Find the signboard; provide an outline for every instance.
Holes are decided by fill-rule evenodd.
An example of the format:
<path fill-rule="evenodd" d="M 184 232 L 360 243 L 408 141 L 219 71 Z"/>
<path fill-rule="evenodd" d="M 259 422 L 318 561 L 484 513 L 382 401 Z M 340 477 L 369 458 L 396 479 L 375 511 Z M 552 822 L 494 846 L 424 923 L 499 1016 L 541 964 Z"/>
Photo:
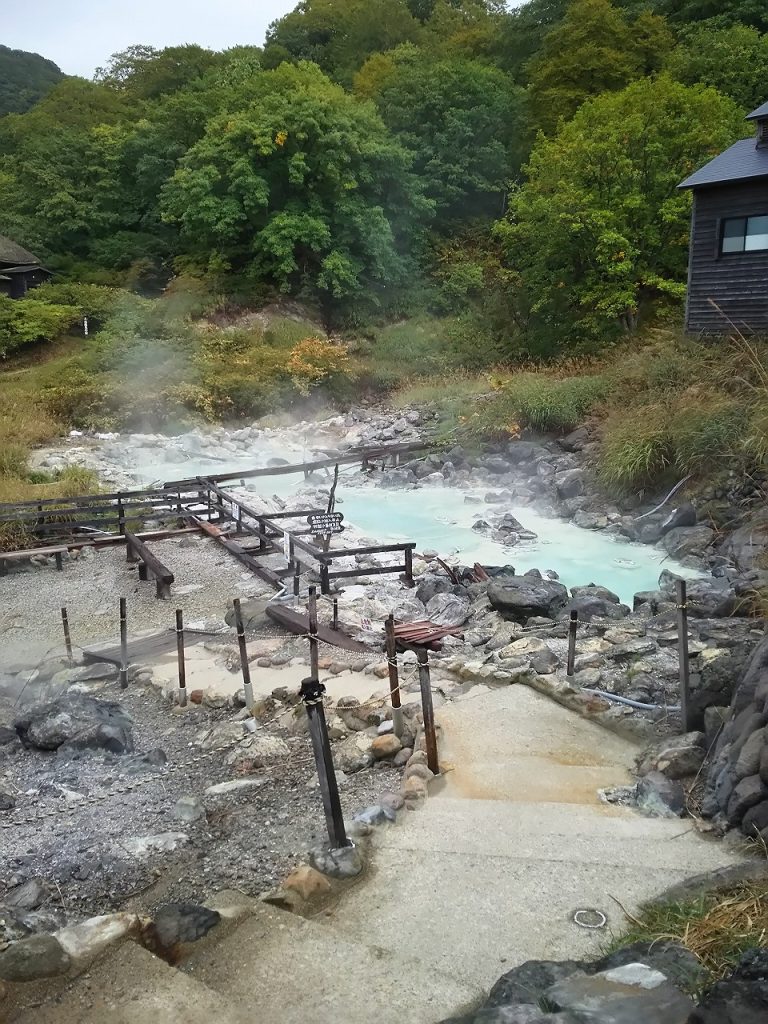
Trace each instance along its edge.
<path fill-rule="evenodd" d="M 227 504 L 230 512 L 231 518 L 237 522 L 241 520 L 241 508 L 236 502 L 232 501 Z"/>
<path fill-rule="evenodd" d="M 344 531 L 343 521 L 344 517 L 342 513 L 333 512 L 331 513 L 316 513 L 307 517 L 307 521 L 312 533 L 317 536 L 328 536 L 332 534 L 338 534 Z"/>

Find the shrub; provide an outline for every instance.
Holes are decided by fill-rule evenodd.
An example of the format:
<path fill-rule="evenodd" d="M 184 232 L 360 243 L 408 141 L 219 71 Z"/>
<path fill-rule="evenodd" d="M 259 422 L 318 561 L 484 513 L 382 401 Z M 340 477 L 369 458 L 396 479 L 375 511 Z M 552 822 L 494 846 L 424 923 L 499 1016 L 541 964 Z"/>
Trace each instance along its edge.
<path fill-rule="evenodd" d="M 15 300 L 0 295 L 0 355 L 4 358 L 26 345 L 42 340 L 52 340 L 71 329 L 81 316 L 76 306 L 50 304 L 35 298 Z"/>
<path fill-rule="evenodd" d="M 43 390 L 43 401 L 50 413 L 68 425 L 87 429 L 110 428 L 115 425 L 111 415 L 110 398 L 113 388 L 104 377 L 98 377 L 79 367 L 73 367 L 62 374 L 59 382 L 46 385 Z"/>
<path fill-rule="evenodd" d="M 347 347 L 318 337 L 311 337 L 303 340 L 294 346 L 287 361 L 287 368 L 294 386 L 300 394 L 305 396 L 320 385 L 336 378 L 348 375 L 349 369 L 349 359 Z"/>
<path fill-rule="evenodd" d="M 674 459 L 674 447 L 671 434 L 668 410 L 662 406 L 646 406 L 641 409 L 635 407 L 626 412 L 618 412 L 609 417 L 604 429 L 599 468 L 599 475 L 605 484 L 618 490 L 624 490 L 645 485 L 664 475 Z"/>
<path fill-rule="evenodd" d="M 515 435 L 523 426 L 545 432 L 554 431 L 567 432 L 579 425 L 607 396 L 609 389 L 608 381 L 602 375 L 585 375 L 559 378 L 545 373 L 520 372 L 507 379 L 495 381 L 496 393 L 481 406 L 469 422 L 471 432 L 484 436 Z"/>
<path fill-rule="evenodd" d="M 49 304 L 76 307 L 80 316 L 87 316 L 103 322 L 114 312 L 123 294 L 120 289 L 94 284 L 75 282 L 53 283 L 49 282 L 36 289 L 34 295 L 35 299 Z"/>

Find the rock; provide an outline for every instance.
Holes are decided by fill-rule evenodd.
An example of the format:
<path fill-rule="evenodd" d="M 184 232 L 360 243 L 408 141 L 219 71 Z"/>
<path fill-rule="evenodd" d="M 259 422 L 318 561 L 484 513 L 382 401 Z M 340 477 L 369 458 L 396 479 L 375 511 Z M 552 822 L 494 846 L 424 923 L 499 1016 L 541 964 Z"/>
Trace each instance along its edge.
<path fill-rule="evenodd" d="M 681 560 L 691 556 L 702 556 L 711 545 L 715 536 L 714 531 L 707 526 L 695 526 L 693 527 L 677 527 L 668 531 L 662 539 L 662 546 L 673 558 Z"/>
<path fill-rule="evenodd" d="M 555 671 L 560 664 L 560 660 L 556 654 L 548 648 L 546 648 L 535 653 L 531 660 L 531 666 L 536 673 L 540 675 L 545 675 L 550 674 Z"/>
<path fill-rule="evenodd" d="M 753 806 L 745 813 L 741 823 L 741 831 L 748 837 L 755 838 L 759 836 L 768 841 L 768 798 Z"/>
<path fill-rule="evenodd" d="M 268 781 L 266 777 L 260 777 L 251 779 L 235 779 L 226 781 L 206 787 L 204 795 L 210 798 L 214 798 L 224 796 L 229 796 L 235 793 L 242 793 L 252 791 L 262 787 Z"/>
<path fill-rule="evenodd" d="M 373 740 L 364 733 L 356 733 L 334 745 L 333 753 L 334 764 L 337 770 L 350 774 L 360 771 L 374 763 L 374 756 L 371 749 Z"/>
<path fill-rule="evenodd" d="M 638 781 L 636 789 L 637 804 L 640 809 L 649 814 L 660 817 L 681 817 L 685 810 L 685 792 L 681 783 L 677 780 L 671 779 L 657 771 L 651 771 Z"/>
<path fill-rule="evenodd" d="M 412 747 L 404 747 L 396 754 L 393 760 L 393 764 L 397 767 L 401 767 L 406 764 L 413 753 Z"/>
<path fill-rule="evenodd" d="M 697 514 L 693 505 L 689 502 L 687 502 L 672 511 L 670 515 L 660 524 L 660 533 L 664 535 L 674 529 L 682 527 L 693 527 L 697 525 Z"/>
<path fill-rule="evenodd" d="M 132 721 L 118 703 L 80 694 L 68 694 L 53 701 L 31 707 L 15 721 L 14 726 L 24 745 L 46 750 L 103 749 L 115 754 L 121 754 L 133 751 Z"/>
<path fill-rule="evenodd" d="M 427 611 L 423 602 L 413 595 L 407 595 L 399 600 L 392 609 L 392 613 L 398 622 L 424 622 L 427 618 Z"/>
<path fill-rule="evenodd" d="M 205 808 L 201 800 L 193 796 L 183 796 L 176 801 L 173 811 L 173 817 L 186 823 L 191 823 L 205 817 Z"/>
<path fill-rule="evenodd" d="M 431 573 L 423 576 L 415 593 L 416 598 L 426 606 L 437 594 L 454 594 L 460 597 L 466 598 L 467 592 L 465 588 L 452 582 L 445 574 L 438 575 Z"/>
<path fill-rule="evenodd" d="M 602 530 L 608 527 L 609 521 L 607 516 L 601 514 L 582 510 L 578 510 L 574 516 L 574 524 L 582 529 L 595 530 Z"/>
<path fill-rule="evenodd" d="M 551 962 L 547 961 L 528 961 L 504 974 L 494 985 L 485 1004 L 486 1007 L 499 1007 L 517 1003 L 536 1003 L 551 986 L 557 982 L 582 973 L 583 965 L 574 961 Z"/>
<path fill-rule="evenodd" d="M 578 427 L 563 438 L 558 439 L 558 443 L 565 451 L 575 453 L 583 451 L 586 446 L 589 442 L 589 433 L 586 427 Z"/>
<path fill-rule="evenodd" d="M 266 614 L 266 607 L 270 602 L 270 598 L 253 598 L 241 601 L 241 611 L 244 628 L 246 632 L 264 632 L 273 628 L 269 619 Z M 234 606 L 228 608 L 225 617 L 225 622 L 233 628 L 235 622 Z"/>
<path fill-rule="evenodd" d="M 54 936 L 46 934 L 37 934 L 13 943 L 0 952 L 0 980 L 12 982 L 25 982 L 65 974 L 71 966 L 71 959 Z"/>
<path fill-rule="evenodd" d="M 354 820 L 357 822 L 361 822 L 369 826 L 379 826 L 396 820 L 396 812 L 381 805 L 372 805 L 355 815 Z"/>
<path fill-rule="evenodd" d="M 102 662 L 86 665 L 68 670 L 68 680 L 72 684 L 89 681 L 117 681 L 119 674 L 119 670 L 117 666 L 108 662 Z"/>
<path fill-rule="evenodd" d="M 741 526 L 732 532 L 726 539 L 720 551 L 727 558 L 735 564 L 741 570 L 759 569 L 763 567 L 768 546 L 768 509 L 759 509 Z"/>
<path fill-rule="evenodd" d="M 345 879 L 357 876 L 362 871 L 364 864 L 362 855 L 358 847 L 354 846 L 338 849 L 329 849 L 325 847 L 319 846 L 310 850 L 309 857 L 311 865 L 324 874 L 337 879 Z"/>
<path fill-rule="evenodd" d="M 557 1011 L 570 1011 L 580 1018 L 593 1024 L 685 1024 L 695 1007 L 691 999 L 678 990 L 663 974 L 641 963 L 636 963 L 614 968 L 591 976 L 581 975 L 557 982 L 543 993 L 547 1004 Z"/>
<path fill-rule="evenodd" d="M 157 853 L 171 852 L 188 842 L 189 838 L 187 834 L 176 832 L 167 832 L 143 837 L 134 837 L 123 839 L 116 843 L 114 847 L 115 854 L 126 855 L 142 859 Z"/>
<path fill-rule="evenodd" d="M 620 604 L 620 597 L 609 589 L 602 586 L 592 583 L 587 585 L 571 587 L 571 595 L 574 597 L 589 597 L 596 598 L 604 602 L 616 604 Z"/>
<path fill-rule="evenodd" d="M 573 498 L 579 496 L 584 493 L 585 485 L 585 476 L 583 471 L 579 469 L 570 469 L 555 475 L 555 486 L 558 497 L 562 499 Z"/>
<path fill-rule="evenodd" d="M 462 626 L 468 618 L 471 606 L 469 598 L 458 596 L 454 594 L 437 594 L 426 604 L 426 614 L 427 620 L 437 626 L 452 627 Z"/>
<path fill-rule="evenodd" d="M 389 792 L 382 794 L 380 801 L 381 806 L 395 812 L 404 806 L 404 797 L 399 793 Z"/>
<path fill-rule="evenodd" d="M 568 599 L 568 591 L 561 583 L 548 580 L 539 580 L 527 577 L 510 577 L 506 576 L 488 583 L 487 593 L 490 605 L 506 619 L 523 623 L 533 616 L 542 616 L 553 618 L 566 606 Z"/>
<path fill-rule="evenodd" d="M 155 936 L 160 946 L 166 950 L 171 950 L 179 944 L 190 944 L 202 938 L 220 922 L 222 916 L 217 911 L 201 905 L 189 903 L 172 903 L 161 906 L 154 915 L 153 928 Z"/>
<path fill-rule="evenodd" d="M 709 974 L 695 955 L 685 947 L 674 942 L 656 939 L 650 942 L 638 942 L 621 947 L 589 965 L 589 971 L 596 973 L 635 963 L 642 963 L 662 973 L 681 989 L 702 988 L 709 979 Z"/>
<path fill-rule="evenodd" d="M 406 780 L 415 777 L 420 779 L 428 784 L 435 776 L 426 764 L 412 764 L 406 768 L 404 775 Z"/>
<path fill-rule="evenodd" d="M 116 913 L 91 918 L 76 925 L 68 926 L 57 931 L 54 936 L 72 961 L 81 963 L 92 960 L 111 945 L 129 936 L 137 935 L 141 926 L 141 919 L 134 913 Z"/>
<path fill-rule="evenodd" d="M 758 775 L 752 775 L 741 780 L 734 786 L 727 804 L 726 814 L 729 825 L 734 826 L 739 824 L 749 809 L 763 801 L 768 800 L 768 789 Z"/>
<path fill-rule="evenodd" d="M 216 724 L 204 733 L 199 744 L 205 749 L 216 749 L 233 746 L 243 739 L 245 734 L 242 723 L 238 722 L 224 721 Z"/>
<path fill-rule="evenodd" d="M 323 895 L 331 890 L 331 884 L 323 873 L 308 865 L 301 865 L 286 877 L 282 884 L 283 888 L 297 892 L 305 901 Z"/>
<path fill-rule="evenodd" d="M 584 593 L 571 598 L 562 614 L 566 618 L 572 611 L 576 611 L 581 622 L 590 622 L 594 618 L 621 619 L 629 614 L 629 608 L 624 605 L 605 600 L 599 597 Z"/>
<path fill-rule="evenodd" d="M 7 891 L 3 901 L 8 906 L 26 910 L 34 909 L 42 905 L 48 897 L 49 891 L 45 881 L 39 878 L 33 878 Z"/>
<path fill-rule="evenodd" d="M 378 760 L 394 757 L 402 748 L 401 740 L 396 736 L 389 733 L 385 735 L 377 736 L 373 741 L 370 748 L 374 758 Z"/>
<path fill-rule="evenodd" d="M 768 948 L 749 950 L 743 954 L 736 968 L 729 977 L 717 982 L 704 997 L 699 1007 L 690 1020 L 690 1024 L 764 1024 L 768 1017 Z"/>
<path fill-rule="evenodd" d="M 671 779 L 679 779 L 694 775 L 700 770 L 706 756 L 705 735 L 700 732 L 692 732 L 679 736 L 666 737 L 645 751 L 638 762 L 638 771 L 642 776 L 652 772 L 659 772 Z"/>

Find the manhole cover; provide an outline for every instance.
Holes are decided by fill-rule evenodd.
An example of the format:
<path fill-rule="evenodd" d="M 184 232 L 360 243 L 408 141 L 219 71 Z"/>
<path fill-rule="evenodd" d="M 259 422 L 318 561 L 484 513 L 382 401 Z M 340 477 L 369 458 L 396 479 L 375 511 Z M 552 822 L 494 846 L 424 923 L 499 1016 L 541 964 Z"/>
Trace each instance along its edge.
<path fill-rule="evenodd" d="M 573 922 L 580 927 L 588 929 L 600 929 L 605 927 L 607 923 L 607 916 L 602 911 L 592 908 L 582 908 L 574 911 L 572 917 Z"/>

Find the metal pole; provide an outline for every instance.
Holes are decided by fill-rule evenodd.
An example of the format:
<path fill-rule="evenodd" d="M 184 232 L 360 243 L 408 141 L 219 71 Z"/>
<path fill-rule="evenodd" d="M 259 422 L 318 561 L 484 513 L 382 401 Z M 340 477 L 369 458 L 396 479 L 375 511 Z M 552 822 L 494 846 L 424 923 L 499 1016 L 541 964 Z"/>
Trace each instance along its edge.
<path fill-rule="evenodd" d="M 390 614 L 385 623 L 386 648 L 392 709 L 393 729 L 396 736 L 401 737 L 404 731 L 399 682 L 399 673 L 397 660 L 396 643 L 394 631 L 394 617 Z"/>
<path fill-rule="evenodd" d="M 574 667 L 576 648 L 576 643 L 578 620 L 578 611 L 572 610 L 570 614 L 567 662 L 567 674 L 570 678 L 574 673 Z"/>
<path fill-rule="evenodd" d="M 61 607 L 61 614 L 67 658 L 71 665 L 73 659 L 73 655 L 70 632 L 68 619 L 68 615 L 66 607 Z"/>
<path fill-rule="evenodd" d="M 309 729 L 315 757 L 330 844 L 332 849 L 338 849 L 352 845 L 347 837 L 327 730 L 323 704 L 324 685 L 315 676 L 303 680 L 300 691 L 308 715 Z"/>
<path fill-rule="evenodd" d="M 428 658 L 427 648 L 420 648 L 417 654 L 424 724 L 424 729 L 427 751 L 427 763 L 429 768 L 435 775 L 439 774 L 439 769 L 437 745 Z"/>
<path fill-rule="evenodd" d="M 338 630 L 338 624 L 339 620 L 338 611 L 338 599 L 334 598 L 333 603 L 332 627 L 334 630 Z"/>
<path fill-rule="evenodd" d="M 187 707 L 186 675 L 185 668 L 185 651 L 183 617 L 183 612 L 180 608 L 175 611 L 176 623 L 177 649 L 178 667 L 179 689 L 178 702 L 180 707 Z"/>
<path fill-rule="evenodd" d="M 235 622 L 238 639 L 240 660 L 244 686 L 245 707 L 250 711 L 253 707 L 254 702 L 250 671 L 247 654 L 247 648 L 240 603 L 240 599 L 234 599 L 233 603 L 235 618 Z"/>
<path fill-rule="evenodd" d="M 120 632 L 120 664 L 119 683 L 121 689 L 126 689 L 128 684 L 127 673 L 128 666 L 127 647 L 127 603 L 125 597 L 120 597 L 119 602 Z"/>
<path fill-rule="evenodd" d="M 686 582 L 681 579 L 676 582 L 678 619 L 679 678 L 680 682 L 680 697 L 682 728 L 684 733 L 691 731 L 690 716 L 690 689 L 688 636 L 687 591 Z"/>
<path fill-rule="evenodd" d="M 296 571 L 293 578 L 293 585 L 294 607 L 297 607 L 299 599 L 300 593 L 300 574 L 297 567 Z"/>
<path fill-rule="evenodd" d="M 309 623 L 310 667 L 311 678 L 318 681 L 319 675 L 319 656 L 317 630 L 318 626 L 317 611 L 317 601 L 316 588 L 312 585 L 309 589 L 308 617 Z"/>

